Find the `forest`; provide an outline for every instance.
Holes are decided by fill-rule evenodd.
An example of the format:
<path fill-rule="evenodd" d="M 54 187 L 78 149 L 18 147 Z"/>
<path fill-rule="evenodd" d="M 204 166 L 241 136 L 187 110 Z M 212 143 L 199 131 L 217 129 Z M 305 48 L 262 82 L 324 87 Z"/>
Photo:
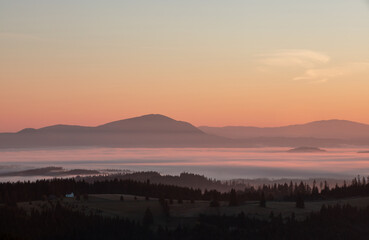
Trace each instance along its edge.
<path fill-rule="evenodd" d="M 199 216 L 195 226 L 191 228 L 184 226 L 178 225 L 176 229 L 170 230 L 162 226 L 155 229 L 150 226 L 150 215 L 146 212 L 142 222 L 135 222 L 120 218 L 109 218 L 92 214 L 86 214 L 68 209 L 57 202 L 50 208 L 40 211 L 33 211 L 29 213 L 16 207 L 0 207 L 0 239 L 37 239 L 41 240 L 45 239 L 91 239 L 174 239 L 275 239 L 366 239 L 369 233 L 369 207 L 360 209 L 347 205 L 323 206 L 319 212 L 310 214 L 304 221 L 297 221 L 293 214 L 285 220 L 280 215 L 275 216 L 272 211 L 268 220 L 261 220 L 247 217 L 243 212 L 236 216 L 204 215 Z"/>
<path fill-rule="evenodd" d="M 242 190 L 231 190 L 227 192 L 220 192 L 216 190 L 203 190 L 178 186 L 152 183 L 148 180 L 142 181 L 117 179 L 89 181 L 70 179 L 62 179 L 40 180 L 32 182 L 0 183 L 0 239 L 177 239 L 364 239 L 369 233 L 369 206 L 362 208 L 348 204 L 323 205 L 319 211 L 312 212 L 304 219 L 297 219 L 294 212 L 288 217 L 270 211 L 269 218 L 263 219 L 252 217 L 245 212 L 232 215 L 218 214 L 199 214 L 193 221 L 193 225 L 179 224 L 174 228 L 169 228 L 165 225 L 155 224 L 152 211 L 148 208 L 137 221 L 123 217 L 108 217 L 96 212 L 84 212 L 65 203 L 65 194 L 74 192 L 76 202 L 89 202 L 89 195 L 97 194 L 121 194 L 121 202 L 124 194 L 143 197 L 147 199 L 158 199 L 163 212 L 169 220 L 173 200 L 180 204 L 184 201 L 193 202 L 198 201 L 209 202 L 208 208 L 218 208 L 221 202 L 227 202 L 229 207 L 241 205 L 248 201 L 259 201 L 259 209 L 268 207 L 268 201 L 295 202 L 295 209 L 304 208 L 304 203 L 322 200 L 351 198 L 369 196 L 369 183 L 367 178 L 356 177 L 349 184 L 330 186 L 326 183 L 316 184 L 292 183 L 265 185 L 257 187 L 249 187 Z M 32 207 L 33 201 L 44 203 L 41 209 L 34 208 L 25 209 L 18 204 L 26 202 Z"/>
<path fill-rule="evenodd" d="M 331 187 L 325 182 L 321 182 L 319 185 L 314 182 L 312 186 L 303 182 L 297 183 L 292 182 L 281 184 L 274 184 L 246 187 L 242 190 L 231 190 L 227 192 L 220 192 L 216 190 L 204 190 L 157 183 L 151 183 L 150 180 L 143 181 L 124 179 L 97 180 L 93 181 L 77 180 L 73 178 L 64 179 L 39 180 L 32 182 L 0 183 L 0 203 L 11 204 L 22 201 L 44 200 L 50 198 L 60 198 L 72 192 L 79 197 L 88 194 L 127 194 L 148 197 L 182 200 L 209 200 L 230 201 L 233 197 L 238 203 L 253 200 L 294 201 L 298 198 L 306 200 L 312 200 L 335 199 L 362 196 L 369 196 L 369 182 L 368 178 L 358 176 L 352 180 L 348 185 L 346 182 L 341 186 L 337 185 Z"/>

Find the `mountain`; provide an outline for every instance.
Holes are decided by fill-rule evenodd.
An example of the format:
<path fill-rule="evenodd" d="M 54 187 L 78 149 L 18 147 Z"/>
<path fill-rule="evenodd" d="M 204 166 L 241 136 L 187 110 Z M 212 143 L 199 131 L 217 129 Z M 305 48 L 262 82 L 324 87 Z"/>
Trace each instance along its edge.
<path fill-rule="evenodd" d="M 17 133 L 104 133 L 102 132 L 109 133 L 193 133 L 204 134 L 201 130 L 186 122 L 181 121 L 177 121 L 166 116 L 158 114 L 150 114 L 147 115 L 116 121 L 108 123 L 94 127 L 89 127 L 73 125 L 55 125 L 42 128 L 38 129 L 27 128 L 20 131 Z"/>
<path fill-rule="evenodd" d="M 27 128 L 15 133 L 0 133 L 0 148 L 27 148 L 50 147 L 146 147 L 171 147 L 175 148 L 182 147 L 269 147 L 298 147 L 302 146 L 321 147 L 340 147 L 346 145 L 369 146 L 369 125 L 346 121 L 338 120 L 318 121 L 305 124 L 271 128 L 245 127 L 202 127 L 198 128 L 187 122 L 178 121 L 163 115 L 155 114 L 151 114 L 143 116 L 120 120 L 93 127 L 72 125 L 54 125 L 37 129 Z"/>
<path fill-rule="evenodd" d="M 4 133 L 0 134 L 0 148 L 41 147 L 85 146 L 120 147 L 209 147 L 230 146 L 234 145 L 235 141 L 222 137 L 209 135 L 205 133 L 189 123 L 175 120 L 165 116 L 157 114 L 150 114 L 142 116 L 116 121 L 93 127 L 70 125 L 55 125 L 37 129 L 27 128 L 15 133 Z"/>
<path fill-rule="evenodd" d="M 265 138 L 315 138 L 324 139 L 351 140 L 355 140 L 356 142 L 365 141 L 365 139 L 369 139 L 369 125 L 345 120 L 327 120 L 323 121 L 317 121 L 304 124 L 279 127 L 268 127 L 264 128 L 256 127 L 231 126 L 225 127 L 210 127 L 204 126 L 198 128 L 206 133 L 236 139 Z"/>
<path fill-rule="evenodd" d="M 152 114 L 118 121 L 117 121 L 98 126 L 96 130 L 100 131 L 123 132 L 129 133 L 133 132 L 140 133 L 165 133 L 176 134 L 185 133 L 200 134 L 204 134 L 203 132 L 189 123 L 181 121 L 177 121 L 166 116 L 158 114 Z"/>

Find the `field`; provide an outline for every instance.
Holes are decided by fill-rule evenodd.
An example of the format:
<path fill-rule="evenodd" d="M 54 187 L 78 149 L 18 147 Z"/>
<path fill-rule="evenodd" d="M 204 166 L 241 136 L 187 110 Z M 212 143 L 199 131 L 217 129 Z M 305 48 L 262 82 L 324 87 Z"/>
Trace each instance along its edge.
<path fill-rule="evenodd" d="M 147 200 L 143 197 L 137 197 L 130 195 L 108 194 L 101 194 L 97 195 L 89 195 L 87 200 L 82 200 L 78 201 L 70 198 L 64 198 L 61 203 L 78 211 L 82 211 L 88 213 L 94 213 L 109 217 L 122 217 L 137 221 L 142 221 L 146 208 L 150 209 L 154 218 L 154 225 L 166 225 L 170 228 L 175 228 L 179 224 L 188 225 L 192 225 L 196 223 L 196 219 L 200 214 L 217 215 L 235 215 L 244 212 L 246 216 L 264 219 L 268 219 L 272 210 L 275 215 L 282 214 L 282 217 L 288 217 L 294 212 L 297 219 L 303 219 L 313 211 L 319 211 L 322 205 L 346 204 L 348 203 L 354 206 L 361 207 L 366 207 L 369 203 L 369 197 L 355 198 L 337 200 L 305 202 L 305 209 L 299 209 L 295 207 L 295 202 L 288 202 L 268 201 L 266 208 L 259 207 L 259 202 L 253 201 L 249 201 L 234 207 L 230 207 L 227 202 L 220 202 L 220 207 L 215 208 L 209 207 L 209 201 L 196 201 L 193 203 L 184 200 L 181 204 L 176 201 L 169 205 L 170 213 L 170 217 L 166 218 L 158 199 L 152 198 Z M 43 201 L 36 201 L 31 204 L 27 203 L 19 203 L 19 206 L 29 210 L 33 208 L 41 208 L 47 206 L 48 203 Z M 119 200 L 122 195 L 124 200 Z"/>

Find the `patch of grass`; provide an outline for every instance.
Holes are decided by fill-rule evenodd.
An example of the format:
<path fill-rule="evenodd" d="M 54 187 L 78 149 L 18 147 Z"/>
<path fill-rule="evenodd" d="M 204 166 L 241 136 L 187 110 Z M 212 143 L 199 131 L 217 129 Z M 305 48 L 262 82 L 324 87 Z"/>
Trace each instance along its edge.
<path fill-rule="evenodd" d="M 166 217 L 160 204 L 158 199 L 152 198 L 145 200 L 145 197 L 138 197 L 135 201 L 135 196 L 131 195 L 113 194 L 91 194 L 87 201 L 71 199 L 64 199 L 61 203 L 77 211 L 83 211 L 87 213 L 97 213 L 103 216 L 112 217 L 118 216 L 138 221 L 142 221 L 146 209 L 149 208 L 152 213 L 154 220 L 154 227 L 166 225 L 170 228 L 176 228 L 178 224 L 193 225 L 196 219 L 200 214 L 217 215 L 236 215 L 242 212 L 249 216 L 264 219 L 268 219 L 272 210 L 275 215 L 282 214 L 282 217 L 288 217 L 294 212 L 297 219 L 302 220 L 313 211 L 319 211 L 322 205 L 348 204 L 359 207 L 366 207 L 369 202 L 369 197 L 322 201 L 315 201 L 311 202 L 305 201 L 305 209 L 296 208 L 295 202 L 288 202 L 268 201 L 265 208 L 259 206 L 259 201 L 250 201 L 237 206 L 230 207 L 228 202 L 220 202 L 220 207 L 209 207 L 209 201 L 196 201 L 192 203 L 189 201 L 184 201 L 181 205 L 175 201 L 169 205 L 170 217 Z M 49 205 L 51 202 L 43 201 L 33 201 L 31 205 L 27 202 L 22 203 L 18 203 L 18 206 L 30 211 L 32 209 L 41 210 Z M 124 196 L 124 201 L 120 201 L 120 196 Z"/>

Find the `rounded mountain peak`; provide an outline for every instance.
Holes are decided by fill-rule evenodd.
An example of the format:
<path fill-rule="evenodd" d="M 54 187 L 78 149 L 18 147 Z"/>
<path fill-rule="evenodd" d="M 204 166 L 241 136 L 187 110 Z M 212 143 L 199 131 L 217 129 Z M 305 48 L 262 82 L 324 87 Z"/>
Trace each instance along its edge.
<path fill-rule="evenodd" d="M 203 132 L 189 123 L 175 120 L 164 115 L 158 114 L 150 114 L 141 116 L 122 120 L 116 121 L 96 127 L 100 130 L 107 131 L 128 132 L 157 133 L 203 133 Z"/>

